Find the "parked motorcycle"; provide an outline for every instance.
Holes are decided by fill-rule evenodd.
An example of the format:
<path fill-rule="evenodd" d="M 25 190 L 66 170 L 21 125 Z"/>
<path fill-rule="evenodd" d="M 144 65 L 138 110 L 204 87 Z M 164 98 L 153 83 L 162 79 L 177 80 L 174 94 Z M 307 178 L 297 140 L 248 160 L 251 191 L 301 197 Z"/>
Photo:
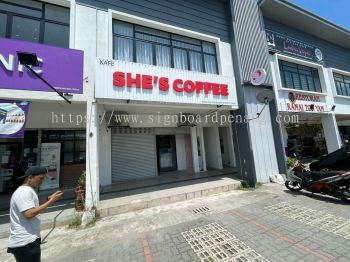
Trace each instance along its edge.
<path fill-rule="evenodd" d="M 345 201 L 350 202 L 350 171 L 345 172 L 343 171 L 328 171 L 324 172 L 308 171 L 305 166 L 297 159 L 293 167 L 293 168 L 288 171 L 287 178 L 285 185 L 289 190 L 294 191 L 306 190 L 312 193 L 319 193 L 329 195 L 340 199 Z"/>

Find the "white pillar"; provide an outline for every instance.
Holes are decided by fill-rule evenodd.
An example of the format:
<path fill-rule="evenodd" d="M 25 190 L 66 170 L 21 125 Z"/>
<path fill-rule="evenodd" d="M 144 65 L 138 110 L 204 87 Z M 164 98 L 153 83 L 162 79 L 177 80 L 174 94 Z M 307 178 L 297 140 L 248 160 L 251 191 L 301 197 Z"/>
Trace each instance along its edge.
<path fill-rule="evenodd" d="M 332 112 L 331 114 L 328 114 L 321 117 L 322 121 L 322 124 L 324 132 L 328 153 L 330 153 L 340 148 L 341 146 L 341 141 L 337 124 L 335 116 Z"/>
<path fill-rule="evenodd" d="M 220 141 L 219 130 L 217 126 L 213 126 L 215 127 L 206 127 L 204 131 L 205 137 L 205 146 L 207 150 L 206 153 L 207 166 L 213 168 L 218 169 L 222 169 L 223 167 L 221 151 L 220 145 Z"/>
<path fill-rule="evenodd" d="M 229 155 L 230 163 L 230 167 L 236 167 L 236 162 L 234 148 L 233 139 L 232 126 L 230 126 L 226 128 L 227 141 L 228 141 L 226 149 L 227 147 Z"/>
<path fill-rule="evenodd" d="M 200 127 L 197 127 L 198 136 L 199 136 L 200 145 L 200 149 L 202 160 L 203 171 L 207 171 L 206 156 L 205 148 L 204 144 L 204 140 L 203 127 L 199 126 Z"/>
<path fill-rule="evenodd" d="M 197 143 L 197 131 L 196 127 L 191 127 L 191 136 L 192 150 L 193 164 L 193 168 L 194 172 L 198 172 L 200 171 L 199 166 L 198 150 Z"/>
<path fill-rule="evenodd" d="M 85 210 L 83 216 L 83 224 L 89 222 L 95 215 L 95 211 L 99 204 L 99 173 L 98 162 L 99 160 L 98 155 L 99 127 L 98 104 L 92 101 L 87 101 L 87 112 L 86 135 L 86 191 Z"/>

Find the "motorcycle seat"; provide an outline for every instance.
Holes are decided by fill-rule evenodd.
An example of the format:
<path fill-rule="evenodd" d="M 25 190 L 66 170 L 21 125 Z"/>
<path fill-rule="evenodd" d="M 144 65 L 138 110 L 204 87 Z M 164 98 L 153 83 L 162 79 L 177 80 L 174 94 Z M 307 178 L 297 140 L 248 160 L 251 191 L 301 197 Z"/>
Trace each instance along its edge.
<path fill-rule="evenodd" d="M 322 179 L 330 177 L 341 174 L 346 173 L 343 171 L 321 171 L 317 172 L 315 171 L 311 173 L 310 176 L 311 179 L 314 180 Z"/>

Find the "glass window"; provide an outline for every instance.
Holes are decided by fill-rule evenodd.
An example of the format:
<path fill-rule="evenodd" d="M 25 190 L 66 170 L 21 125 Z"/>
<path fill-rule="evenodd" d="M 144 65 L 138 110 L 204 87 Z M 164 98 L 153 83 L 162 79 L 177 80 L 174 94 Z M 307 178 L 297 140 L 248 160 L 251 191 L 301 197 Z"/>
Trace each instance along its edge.
<path fill-rule="evenodd" d="M 174 47 L 173 52 L 174 68 L 180 69 L 184 69 L 186 70 L 188 69 L 187 54 L 186 50 L 179 49 L 175 49 Z"/>
<path fill-rule="evenodd" d="M 350 77 L 348 76 L 343 75 L 334 73 L 333 75 L 336 88 L 337 92 L 338 95 L 345 96 L 350 96 Z"/>
<path fill-rule="evenodd" d="M 69 9 L 63 7 L 47 4 L 45 6 L 45 17 L 46 19 L 55 21 L 63 23 L 69 23 L 70 17 Z"/>
<path fill-rule="evenodd" d="M 76 151 L 75 156 L 74 162 L 77 163 L 85 163 L 86 161 L 86 152 L 77 152 Z"/>
<path fill-rule="evenodd" d="M 79 140 L 77 141 L 76 139 L 75 144 L 75 151 L 85 151 L 86 149 L 86 141 L 84 140 Z"/>
<path fill-rule="evenodd" d="M 283 87 L 301 90 L 316 92 L 322 92 L 318 71 L 318 69 L 300 65 L 293 63 L 280 60 L 279 65 L 282 83 Z"/>
<path fill-rule="evenodd" d="M 68 8 L 31 0 L 11 0 L 13 1 L 4 2 L 0 1 L 0 37 L 8 37 L 10 38 L 39 43 L 43 43 L 63 47 L 69 47 L 69 25 L 70 11 Z M 6 23 L 10 24 L 10 28 L 6 28 Z M 9 29 L 9 33 L 5 31 Z"/>
<path fill-rule="evenodd" d="M 74 153 L 64 153 L 63 156 L 63 164 L 73 164 L 74 162 Z"/>
<path fill-rule="evenodd" d="M 217 74 L 217 62 L 215 48 L 215 44 L 184 36 L 174 34 L 138 25 L 134 25 L 126 22 L 115 20 L 113 24 L 114 50 L 114 59 L 153 65 L 169 67 L 180 69 Z"/>
<path fill-rule="evenodd" d="M 115 47 L 114 54 L 114 58 L 124 61 L 128 61 L 132 62 L 133 60 L 133 41 L 128 39 L 125 39 L 120 37 L 116 37 L 114 40 L 114 49 Z"/>
<path fill-rule="evenodd" d="M 45 23 L 44 43 L 56 46 L 65 47 L 69 48 L 69 27 L 65 25 L 61 25 L 52 23 Z"/>
<path fill-rule="evenodd" d="M 7 19 L 7 15 L 2 13 L 0 13 L 0 37 L 5 37 L 6 35 L 6 31 Z"/>
<path fill-rule="evenodd" d="M 153 55 L 152 44 L 143 42 L 137 42 L 136 45 L 136 62 L 146 64 L 153 64 Z"/>
<path fill-rule="evenodd" d="M 62 141 L 63 149 L 64 152 L 73 152 L 74 150 L 74 141 Z"/>
<path fill-rule="evenodd" d="M 40 30 L 40 21 L 27 18 L 19 17 L 13 17 L 13 21 L 11 38 L 16 39 L 29 41 L 34 42 L 39 42 Z"/>

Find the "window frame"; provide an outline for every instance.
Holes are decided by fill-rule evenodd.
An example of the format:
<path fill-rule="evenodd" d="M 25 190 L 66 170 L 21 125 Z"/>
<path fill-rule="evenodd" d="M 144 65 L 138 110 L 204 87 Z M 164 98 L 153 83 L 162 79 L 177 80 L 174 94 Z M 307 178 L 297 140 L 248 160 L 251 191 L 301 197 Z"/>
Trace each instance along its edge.
<path fill-rule="evenodd" d="M 349 92 L 349 96 L 347 96 L 339 94 L 338 95 L 336 83 L 334 76 L 334 74 L 341 75 L 343 78 L 344 80 L 344 77 L 349 77 L 350 79 L 350 72 L 345 71 L 334 68 L 330 68 L 331 71 L 332 87 L 334 95 L 334 97 L 348 99 L 350 99 L 350 94 Z"/>
<path fill-rule="evenodd" d="M 136 60 L 136 42 L 148 43 L 152 45 L 152 66 L 158 66 L 156 63 L 156 54 L 155 50 L 157 45 L 169 48 L 170 50 L 170 67 L 164 66 L 164 67 L 195 72 L 202 73 L 207 73 L 205 67 L 205 60 L 204 56 L 207 55 L 214 57 L 216 62 L 216 73 L 209 73 L 218 75 L 220 74 L 218 57 L 217 50 L 217 44 L 214 42 L 208 41 L 193 37 L 189 36 L 182 35 L 178 33 L 169 32 L 164 30 L 142 25 L 137 24 L 134 22 L 124 21 L 124 20 L 112 18 L 112 58 L 118 60 L 115 56 L 116 48 L 115 43 L 115 39 L 119 37 L 119 38 L 131 40 L 133 44 L 133 60 L 130 62 L 138 63 Z M 187 63 L 188 69 L 182 69 L 174 67 L 174 63 L 173 50 L 178 49 L 186 51 Z M 119 22 L 118 21 L 131 24 L 133 28 L 133 37 L 118 34 L 114 32 L 115 22 Z M 190 52 L 200 53 L 201 57 L 201 66 L 204 71 L 195 71 L 191 70 L 190 57 Z M 142 39 L 136 37 L 137 33 L 145 35 L 164 39 L 169 40 L 170 44 L 166 44 Z M 147 28 L 157 31 L 163 32 L 169 34 L 169 38 L 162 36 L 136 30 L 136 26 Z M 200 47 L 200 51 L 190 49 L 174 45 L 173 46 L 173 41 Z M 204 52 L 203 47 L 203 42 L 206 42 L 214 45 L 214 53 Z M 198 45 L 191 43 L 186 42 L 178 39 L 174 39 L 174 36 L 184 37 L 188 38 L 193 39 L 200 42 Z"/>
<path fill-rule="evenodd" d="M 289 91 L 299 92 L 312 94 L 316 94 L 320 95 L 327 96 L 327 90 L 325 86 L 325 82 L 323 70 L 323 66 L 319 64 L 317 64 L 313 62 L 303 60 L 279 54 L 277 54 L 277 53 L 273 55 L 273 59 L 276 69 L 275 69 L 277 79 L 278 87 L 279 89 Z M 302 66 L 310 67 L 316 69 L 317 69 L 320 82 L 321 91 L 310 91 L 302 89 L 296 89 L 285 87 L 282 80 L 280 66 L 279 67 L 279 62 L 280 60 L 296 64 Z"/>
<path fill-rule="evenodd" d="M 65 8 L 69 10 L 69 17 L 70 15 L 70 8 L 68 7 L 50 3 L 33 0 L 41 4 L 41 9 L 36 8 L 18 4 L 16 3 L 12 3 L 8 0 L 0 0 L 0 3 L 8 4 L 14 6 L 20 7 L 32 10 L 41 11 L 41 17 L 36 17 L 28 15 L 13 12 L 9 11 L 5 11 L 0 9 L 0 13 L 7 15 L 6 27 L 5 38 L 15 39 L 11 37 L 12 33 L 13 21 L 13 17 L 27 18 L 28 19 L 39 21 L 40 23 L 39 41 L 36 43 L 42 44 L 46 44 L 44 41 L 45 31 L 45 23 L 51 23 L 56 25 L 67 26 L 68 28 L 68 41 L 67 46 L 61 46 L 49 44 L 48 45 L 66 48 L 69 48 L 70 44 L 70 18 L 68 23 L 65 23 L 45 18 L 45 6 L 48 5 L 56 6 L 61 8 Z M 27 40 L 19 40 L 21 41 L 33 42 Z"/>

